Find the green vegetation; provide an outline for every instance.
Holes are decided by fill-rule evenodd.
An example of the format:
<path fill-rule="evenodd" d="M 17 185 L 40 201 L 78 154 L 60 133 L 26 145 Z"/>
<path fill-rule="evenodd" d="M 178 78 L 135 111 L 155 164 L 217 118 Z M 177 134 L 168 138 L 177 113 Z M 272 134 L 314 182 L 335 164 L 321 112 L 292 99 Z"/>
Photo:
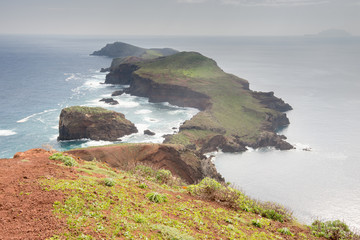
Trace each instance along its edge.
<path fill-rule="evenodd" d="M 49 158 L 51 160 L 58 160 L 64 163 L 64 165 L 69 166 L 69 167 L 76 166 L 77 164 L 76 160 L 69 156 L 65 155 L 63 155 L 63 154 L 59 152 L 57 153 L 52 154 Z"/>
<path fill-rule="evenodd" d="M 288 228 L 284 227 L 285 228 L 281 228 L 277 230 L 279 232 L 286 235 L 293 236 L 295 235 L 292 233 L 291 232 Z"/>
<path fill-rule="evenodd" d="M 356 239 L 360 239 L 360 236 L 354 234 L 345 223 L 339 220 L 322 222 L 322 221 L 317 220 L 312 223 L 311 228 L 314 235 L 318 237 L 323 237 L 327 239 L 337 240 Z"/>
<path fill-rule="evenodd" d="M 239 191 L 208 178 L 195 185 L 177 185 L 172 181 L 173 186 L 162 183 L 163 175 L 168 176 L 167 172 L 140 165 L 129 171 L 120 171 L 112 168 L 105 164 L 95 161 L 87 162 L 79 161 L 75 167 L 78 177 L 75 179 L 41 178 L 40 183 L 45 191 L 61 191 L 66 199 L 53 203 L 53 213 L 59 218 L 65 220 L 67 227 L 49 239 L 190 239 L 284 239 L 284 235 L 293 236 L 297 239 L 318 239 L 307 230 L 307 228 L 284 216 L 284 222 L 280 222 L 258 216 L 265 211 L 264 206 L 279 208 L 273 204 L 261 204 L 249 198 Z M 55 159 L 62 158 L 63 154 L 57 153 L 50 157 Z M 108 181 L 112 183 L 110 187 L 104 182 Z M 155 176 L 161 176 L 160 180 Z M 288 235 L 289 231 L 294 235 Z M 231 208 L 223 206 L 232 206 Z"/>
<path fill-rule="evenodd" d="M 110 187 L 115 186 L 116 183 L 115 182 L 112 178 L 105 178 L 103 181 L 105 185 Z"/>
<path fill-rule="evenodd" d="M 145 196 L 151 201 L 157 203 L 161 203 L 166 202 L 168 201 L 167 196 L 156 192 L 153 192 L 149 193 Z"/>
<path fill-rule="evenodd" d="M 111 113 L 114 111 L 109 110 L 99 107 L 95 107 L 77 106 L 70 106 L 72 107 L 64 108 L 64 110 L 71 112 L 77 112 L 85 114 L 98 114 Z"/>
<path fill-rule="evenodd" d="M 210 97 L 212 105 L 208 110 L 199 113 L 190 120 L 185 122 L 180 132 L 172 137 L 170 143 L 184 144 L 186 145 L 200 142 L 220 133 L 224 135 L 231 140 L 234 134 L 240 136 L 242 141 L 251 145 L 256 141 L 264 127 L 269 125 L 267 119 L 269 115 L 278 116 L 279 112 L 266 108 L 255 99 L 247 88 L 248 82 L 233 75 L 223 72 L 217 65 L 215 61 L 200 54 L 195 52 L 182 52 L 171 56 L 150 61 L 135 63 L 140 67 L 135 73 L 144 78 L 148 78 L 158 83 L 165 84 L 170 84 L 187 87 Z"/>
<path fill-rule="evenodd" d="M 213 179 L 209 178 L 204 178 L 201 182 L 196 185 L 191 185 L 187 188 L 190 193 L 201 197 L 207 199 L 219 202 L 224 205 L 228 206 L 237 210 L 242 210 L 259 214 L 263 217 L 277 221 L 282 222 L 287 221 L 291 221 L 293 218 L 291 212 L 285 208 L 279 205 L 272 203 L 263 203 L 259 201 L 256 201 L 248 197 L 240 191 L 236 189 L 232 188 L 225 184 L 223 185 Z"/>

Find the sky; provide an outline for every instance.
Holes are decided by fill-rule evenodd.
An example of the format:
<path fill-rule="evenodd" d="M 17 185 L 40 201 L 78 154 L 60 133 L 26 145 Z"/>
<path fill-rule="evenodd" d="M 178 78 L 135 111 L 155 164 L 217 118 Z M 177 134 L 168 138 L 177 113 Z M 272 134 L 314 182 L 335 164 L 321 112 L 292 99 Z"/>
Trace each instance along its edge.
<path fill-rule="evenodd" d="M 279 36 L 313 34 L 328 29 L 342 29 L 354 35 L 360 35 L 360 0 L 0 0 L 0 34 L 48 34 L 91 35 L 197 35 L 218 36 L 222 35 L 243 36 L 260 36 L 264 35 Z"/>

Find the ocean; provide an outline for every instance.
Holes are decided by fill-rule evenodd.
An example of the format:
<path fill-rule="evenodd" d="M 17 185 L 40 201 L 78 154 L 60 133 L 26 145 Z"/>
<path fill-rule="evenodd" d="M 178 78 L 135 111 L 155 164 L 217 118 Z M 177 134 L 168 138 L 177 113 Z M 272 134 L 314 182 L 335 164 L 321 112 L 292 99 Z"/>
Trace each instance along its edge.
<path fill-rule="evenodd" d="M 360 128 L 358 122 L 360 115 L 360 67 L 360 38 L 270 37 L 179 37 L 79 36 L 8 36 L 2 35 L 0 42 L 0 158 L 12 157 L 16 152 L 48 145 L 60 150 L 89 146 L 109 144 L 109 142 L 83 140 L 62 142 L 57 142 L 59 114 L 62 108 L 75 105 L 98 106 L 121 112 L 138 127 L 140 133 L 122 138 L 122 142 L 162 142 L 164 134 L 174 133 L 180 124 L 197 113 L 197 109 L 176 107 L 166 103 L 149 103 L 147 99 L 128 95 L 114 97 L 121 104 L 112 106 L 98 101 L 104 97 L 110 97 L 111 93 L 126 86 L 115 86 L 102 84 L 106 75 L 98 70 L 110 65 L 112 59 L 88 55 L 110 42 L 121 41 L 144 47 L 169 47 L 184 51 L 196 51 L 214 59 L 223 70 L 249 80 L 251 89 L 258 91 L 272 91 L 295 108 L 287 113 L 291 124 L 281 131 L 297 149 L 288 151 L 279 151 L 269 148 L 254 150 L 236 154 L 215 153 L 215 165 L 226 180 L 233 183 L 252 197 L 265 201 L 275 201 L 293 210 L 295 215 L 300 221 L 308 224 L 317 219 L 325 220 L 338 219 L 345 221 L 353 228 L 360 230 L 360 149 L 357 142 L 360 137 Z M 148 136 L 141 133 L 146 129 L 156 132 L 156 136 Z M 302 151 L 307 147 L 312 151 Z"/>

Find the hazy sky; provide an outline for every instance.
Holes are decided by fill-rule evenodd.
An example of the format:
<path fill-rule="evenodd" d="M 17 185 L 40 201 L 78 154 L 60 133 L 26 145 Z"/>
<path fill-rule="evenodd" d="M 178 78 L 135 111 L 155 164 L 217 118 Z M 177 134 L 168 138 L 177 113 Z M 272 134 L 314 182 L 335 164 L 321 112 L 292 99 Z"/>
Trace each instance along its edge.
<path fill-rule="evenodd" d="M 360 35 L 360 0 L 0 0 L 0 34 L 49 34 L 126 35 L 301 35 L 309 33 L 315 33 L 327 29 L 343 29 L 355 35 Z"/>

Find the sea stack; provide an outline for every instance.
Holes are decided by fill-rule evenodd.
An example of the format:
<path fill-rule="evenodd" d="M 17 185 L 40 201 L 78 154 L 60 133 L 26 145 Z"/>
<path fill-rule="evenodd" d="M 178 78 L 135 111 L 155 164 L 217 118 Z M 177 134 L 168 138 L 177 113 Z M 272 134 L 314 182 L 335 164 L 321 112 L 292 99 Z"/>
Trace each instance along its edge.
<path fill-rule="evenodd" d="M 59 123 L 59 135 L 58 140 L 71 140 L 87 138 L 88 139 L 96 140 L 117 141 L 121 137 L 138 132 L 138 131 L 134 124 L 125 118 L 124 114 L 98 107 L 90 107 L 74 106 L 72 107 L 65 108 L 61 111 Z"/>

